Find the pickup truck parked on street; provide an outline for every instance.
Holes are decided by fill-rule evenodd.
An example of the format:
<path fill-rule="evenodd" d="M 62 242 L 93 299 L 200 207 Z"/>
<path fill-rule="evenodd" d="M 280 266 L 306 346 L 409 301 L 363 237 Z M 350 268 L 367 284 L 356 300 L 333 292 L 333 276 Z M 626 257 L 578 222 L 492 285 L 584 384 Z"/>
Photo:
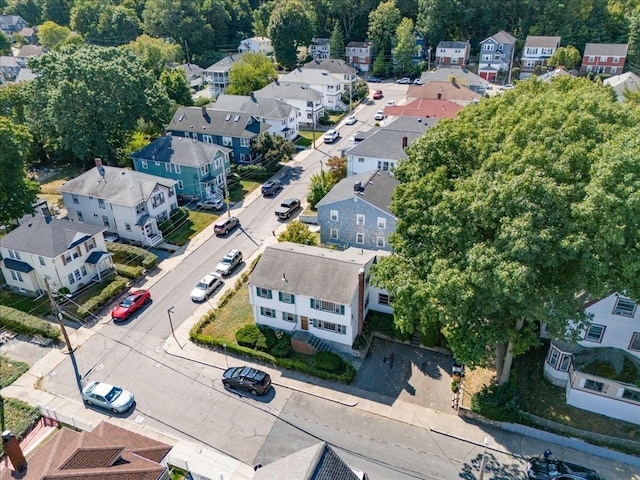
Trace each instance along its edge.
<path fill-rule="evenodd" d="M 293 213 L 300 208 L 301 204 L 300 199 L 295 198 L 291 198 L 283 201 L 280 205 L 275 211 L 275 215 L 280 219 L 286 219 L 290 218 Z"/>

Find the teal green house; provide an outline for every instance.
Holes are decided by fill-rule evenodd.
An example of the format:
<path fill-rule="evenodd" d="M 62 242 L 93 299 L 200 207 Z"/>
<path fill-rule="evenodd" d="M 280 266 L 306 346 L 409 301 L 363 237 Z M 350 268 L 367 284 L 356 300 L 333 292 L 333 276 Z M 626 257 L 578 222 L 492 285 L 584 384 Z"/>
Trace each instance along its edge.
<path fill-rule="evenodd" d="M 230 171 L 230 148 L 210 143 L 201 142 L 193 139 L 165 134 L 148 145 L 130 155 L 133 161 L 134 169 L 137 171 L 177 181 L 175 188 L 177 194 L 186 199 L 203 199 L 222 195 Z"/>

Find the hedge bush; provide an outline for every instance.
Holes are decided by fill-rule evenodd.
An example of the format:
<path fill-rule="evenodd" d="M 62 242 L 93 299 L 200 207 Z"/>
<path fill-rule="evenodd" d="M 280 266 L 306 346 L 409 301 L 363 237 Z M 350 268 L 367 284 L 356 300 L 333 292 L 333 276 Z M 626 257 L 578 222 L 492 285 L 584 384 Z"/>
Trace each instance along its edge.
<path fill-rule="evenodd" d="M 513 380 L 506 384 L 500 385 L 493 383 L 489 385 L 485 385 L 480 392 L 472 396 L 471 403 L 471 410 L 491 420 L 518 423 L 521 419 L 521 415 L 518 408 L 516 382 Z"/>
<path fill-rule="evenodd" d="M 179 207 L 171 212 L 169 218 L 163 222 L 161 222 L 158 226 L 163 235 L 167 235 L 171 233 L 175 228 L 179 228 L 182 224 L 189 216 L 189 210 L 184 207 Z"/>
<path fill-rule="evenodd" d="M 257 349 L 271 353 L 272 348 L 276 345 L 278 339 L 274 330 L 269 327 L 265 326 L 261 326 L 259 327 L 261 335 L 258 339 L 256 346 Z"/>
<path fill-rule="evenodd" d="M 10 307 L 0 305 L 0 326 L 5 327 L 15 333 L 20 334 L 34 335 L 37 334 L 41 336 L 55 340 L 59 340 L 61 332 L 58 326 L 38 317 Z"/>
<path fill-rule="evenodd" d="M 128 281 L 124 277 L 116 276 L 114 280 L 105 286 L 99 294 L 93 297 L 82 304 L 78 308 L 77 314 L 82 318 L 86 318 L 103 305 L 122 292 L 128 287 Z"/>
<path fill-rule="evenodd" d="M 255 348 L 262 334 L 258 326 L 254 324 L 250 324 L 243 327 L 237 330 L 235 334 L 235 338 L 239 345 L 244 346 L 250 348 Z"/>
<path fill-rule="evenodd" d="M 149 269 L 156 265 L 158 258 L 156 255 L 142 248 L 130 245 L 109 242 L 107 246 L 108 251 L 113 254 L 113 261 L 116 263 L 141 266 L 146 269 Z"/>
<path fill-rule="evenodd" d="M 115 270 L 117 275 L 130 279 L 136 279 L 142 275 L 144 271 L 144 268 L 140 266 L 135 266 L 119 264 L 114 264 Z"/>
<path fill-rule="evenodd" d="M 343 365 L 343 359 L 336 354 L 332 352 L 318 352 L 314 357 L 314 362 L 317 367 L 318 368 L 325 371 L 335 373 L 342 371 Z"/>
<path fill-rule="evenodd" d="M 283 359 L 289 357 L 292 351 L 291 341 L 291 337 L 287 334 L 283 334 L 277 341 L 275 345 L 270 350 L 270 352 L 274 357 Z"/>

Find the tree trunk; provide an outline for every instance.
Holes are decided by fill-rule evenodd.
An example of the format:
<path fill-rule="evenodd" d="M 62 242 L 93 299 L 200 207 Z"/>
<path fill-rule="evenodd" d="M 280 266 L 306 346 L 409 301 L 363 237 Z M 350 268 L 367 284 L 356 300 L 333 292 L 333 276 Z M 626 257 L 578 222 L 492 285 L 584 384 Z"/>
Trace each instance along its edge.
<path fill-rule="evenodd" d="M 513 360 L 513 340 L 510 340 L 508 344 L 506 353 L 504 357 L 501 373 L 498 378 L 498 384 L 502 385 L 508 383 Z M 524 326 L 525 318 L 521 317 L 516 324 L 515 331 L 516 336 Z"/>
<path fill-rule="evenodd" d="M 500 378 L 501 376 L 504 364 L 503 363 L 507 348 L 507 343 L 498 343 L 495 348 L 495 366 L 497 378 Z"/>

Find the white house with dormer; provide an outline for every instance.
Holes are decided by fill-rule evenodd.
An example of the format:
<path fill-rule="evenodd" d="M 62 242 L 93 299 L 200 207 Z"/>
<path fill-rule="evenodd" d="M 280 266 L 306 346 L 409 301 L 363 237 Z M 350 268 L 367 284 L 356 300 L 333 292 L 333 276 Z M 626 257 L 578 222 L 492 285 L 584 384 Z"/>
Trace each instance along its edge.
<path fill-rule="evenodd" d="M 520 79 L 527 79 L 535 73 L 537 67 L 544 67 L 549 59 L 555 52 L 560 45 L 561 40 L 561 36 L 536 36 L 528 35 L 522 52 L 521 63 L 521 68 Z"/>
<path fill-rule="evenodd" d="M 31 219 L 3 237 L 0 243 L 0 253 L 2 257 L 0 267 L 6 282 L 10 289 L 23 294 L 37 297 L 46 294 L 46 278 L 49 282 L 50 288 L 56 292 L 65 287 L 72 293 L 94 281 L 100 281 L 102 277 L 113 269 L 111 255 L 107 250 L 103 233 L 106 228 L 77 223 L 42 215 L 34 215 Z"/>
<path fill-rule="evenodd" d="M 254 92 L 255 98 L 268 98 L 277 100 L 286 103 L 294 108 L 297 112 L 299 125 L 312 126 L 318 125 L 319 120 L 324 116 L 324 110 L 323 97 L 322 93 L 312 88 L 307 83 L 293 82 L 276 80 L 261 89 Z"/>
<path fill-rule="evenodd" d="M 163 235 L 158 226 L 162 222 L 168 219 L 171 212 L 178 207 L 176 192 L 176 180 L 169 179 L 117 167 L 104 166 L 92 169 L 79 176 L 67 181 L 60 188 L 70 221 L 98 226 L 125 239 L 143 246 L 155 246 L 163 241 Z"/>
<path fill-rule="evenodd" d="M 239 53 L 261 53 L 265 55 L 269 55 L 273 53 L 273 48 L 271 39 L 261 36 L 257 36 L 242 40 L 240 44 L 237 49 Z"/>
<path fill-rule="evenodd" d="M 248 284 L 251 305 L 255 323 L 290 333 L 299 332 L 304 336 L 316 338 L 337 351 L 350 352 L 354 339 L 362 333 L 365 319 L 369 310 L 392 313 L 391 300 L 387 292 L 371 285 L 369 271 L 379 256 L 389 253 L 353 248 L 342 251 L 286 242 L 267 246 L 250 278 Z"/>
<path fill-rule="evenodd" d="M 337 78 L 326 69 L 304 68 L 298 67 L 280 78 L 279 82 L 286 85 L 287 83 L 304 84 L 322 94 L 322 103 L 325 109 L 347 111 L 349 107 L 342 102 L 342 95 L 345 91 L 342 80 Z"/>
<path fill-rule="evenodd" d="M 586 304 L 585 311 L 589 318 L 588 326 L 580 333 L 580 339 L 575 344 L 557 340 L 551 340 L 544 366 L 544 377 L 555 385 L 565 388 L 567 404 L 624 421 L 640 424 L 640 312 L 634 300 L 616 292 L 604 298 Z M 609 375 L 605 375 L 605 368 Z"/>

